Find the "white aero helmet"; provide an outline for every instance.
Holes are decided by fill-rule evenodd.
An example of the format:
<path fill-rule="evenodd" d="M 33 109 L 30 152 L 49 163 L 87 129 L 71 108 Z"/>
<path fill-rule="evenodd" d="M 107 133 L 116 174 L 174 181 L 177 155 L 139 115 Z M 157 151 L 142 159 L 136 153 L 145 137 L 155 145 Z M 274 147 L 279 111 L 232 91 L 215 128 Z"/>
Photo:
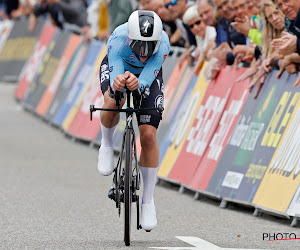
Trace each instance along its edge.
<path fill-rule="evenodd" d="M 138 10 L 133 12 L 130 16 L 128 20 L 128 29 L 129 45 L 131 50 L 137 57 L 142 56 L 149 56 L 149 57 L 157 52 L 161 40 L 162 32 L 162 22 L 159 16 L 155 12 L 151 11 Z"/>

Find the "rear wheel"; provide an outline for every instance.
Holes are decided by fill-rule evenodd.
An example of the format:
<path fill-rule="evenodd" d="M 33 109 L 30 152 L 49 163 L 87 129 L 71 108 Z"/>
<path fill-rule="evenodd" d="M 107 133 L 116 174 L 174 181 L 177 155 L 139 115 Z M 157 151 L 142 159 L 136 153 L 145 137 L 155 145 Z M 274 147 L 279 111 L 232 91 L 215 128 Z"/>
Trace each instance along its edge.
<path fill-rule="evenodd" d="M 127 130 L 125 138 L 125 166 L 124 187 L 124 205 L 125 209 L 124 218 L 124 237 L 125 245 L 128 246 L 130 245 L 131 223 L 131 214 L 132 196 L 132 192 L 131 188 L 132 184 L 132 149 L 133 151 L 132 144 L 132 134 L 130 130 Z"/>

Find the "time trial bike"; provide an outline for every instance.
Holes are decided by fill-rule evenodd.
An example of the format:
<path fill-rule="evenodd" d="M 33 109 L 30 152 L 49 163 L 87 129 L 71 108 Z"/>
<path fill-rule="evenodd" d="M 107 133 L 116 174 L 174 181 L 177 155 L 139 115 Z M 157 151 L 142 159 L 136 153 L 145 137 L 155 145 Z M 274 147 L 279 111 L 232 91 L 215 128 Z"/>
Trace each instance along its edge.
<path fill-rule="evenodd" d="M 121 203 L 124 203 L 124 241 L 126 246 L 129 246 L 131 241 L 131 219 L 132 203 L 136 202 L 137 218 L 137 230 L 141 229 L 139 217 L 139 210 L 140 208 L 138 191 L 140 188 L 140 169 L 138 164 L 135 132 L 133 126 L 133 114 L 148 110 L 157 110 L 161 115 L 163 111 L 162 105 L 160 105 L 156 108 L 150 108 L 140 109 L 142 99 L 148 96 L 150 92 L 147 86 L 142 94 L 139 89 L 132 92 L 126 89 L 127 107 L 125 108 L 120 108 L 120 104 L 122 96 L 122 92 L 116 91 L 113 95 L 116 101 L 117 109 L 112 109 L 98 108 L 93 105 L 90 105 L 90 117 L 91 121 L 93 112 L 98 110 L 103 111 L 123 112 L 126 113 L 126 125 L 124 130 L 121 149 L 118 158 L 117 164 L 114 170 L 113 183 L 108 193 L 109 198 L 115 201 L 116 207 L 118 210 L 119 218 L 121 214 Z M 133 102 L 133 108 L 131 102 L 131 93 Z"/>

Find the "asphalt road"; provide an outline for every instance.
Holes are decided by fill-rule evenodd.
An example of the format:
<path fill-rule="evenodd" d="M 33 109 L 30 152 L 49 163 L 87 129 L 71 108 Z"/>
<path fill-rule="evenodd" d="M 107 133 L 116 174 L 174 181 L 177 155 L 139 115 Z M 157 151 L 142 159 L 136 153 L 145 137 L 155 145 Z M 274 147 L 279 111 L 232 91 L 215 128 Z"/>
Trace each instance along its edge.
<path fill-rule="evenodd" d="M 156 188 L 155 196 L 158 218 L 158 227 L 150 233 L 135 229 L 136 223 L 133 223 L 131 247 L 125 247 L 123 241 L 123 217 L 119 218 L 113 202 L 107 198 L 107 193 L 112 181 L 110 177 L 102 177 L 96 170 L 98 152 L 96 148 L 90 148 L 85 144 L 78 142 L 73 142 L 60 131 L 52 127 L 34 115 L 24 110 L 13 98 L 16 84 L 0 83 L 0 209 L 0 249 L 135 249 L 147 249 L 151 247 L 160 247 L 166 249 L 203 249 L 208 250 L 225 248 L 252 249 L 300 249 L 300 240 L 268 241 L 263 239 L 263 234 L 294 233 L 300 239 L 300 227 L 290 227 L 290 220 L 276 218 L 265 214 L 261 217 L 253 217 L 253 209 L 237 206 L 232 204 L 226 209 L 219 208 L 219 202 L 206 198 L 194 201 L 192 192 L 178 193 L 178 187 L 165 182 L 160 183 Z M 179 236 L 184 236 L 187 238 L 175 238 Z"/>

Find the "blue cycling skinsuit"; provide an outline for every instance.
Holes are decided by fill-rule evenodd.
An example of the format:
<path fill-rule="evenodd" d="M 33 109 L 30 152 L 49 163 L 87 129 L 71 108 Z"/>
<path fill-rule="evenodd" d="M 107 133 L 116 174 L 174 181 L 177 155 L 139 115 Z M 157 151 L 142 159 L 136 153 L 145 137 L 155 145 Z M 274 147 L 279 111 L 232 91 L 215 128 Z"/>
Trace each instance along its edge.
<path fill-rule="evenodd" d="M 99 74 L 101 88 L 103 95 L 108 89 L 110 85 L 111 87 L 116 76 L 122 74 L 127 70 L 138 77 L 139 85 L 142 91 L 146 86 L 150 86 L 150 96 L 142 100 L 141 108 L 145 108 L 158 107 L 159 104 L 163 105 L 164 98 L 163 95 L 163 91 L 164 85 L 162 77 L 162 65 L 169 53 L 170 49 L 169 39 L 166 33 L 162 30 L 162 35 L 158 50 L 147 61 L 143 62 L 140 61 L 131 50 L 129 46 L 128 29 L 127 22 L 117 27 L 108 39 L 107 46 L 107 55 L 103 60 L 101 64 Z M 138 125 L 148 124 L 157 128 L 160 121 L 160 116 L 157 110 L 153 110 L 149 111 L 143 111 L 138 117 Z"/>

